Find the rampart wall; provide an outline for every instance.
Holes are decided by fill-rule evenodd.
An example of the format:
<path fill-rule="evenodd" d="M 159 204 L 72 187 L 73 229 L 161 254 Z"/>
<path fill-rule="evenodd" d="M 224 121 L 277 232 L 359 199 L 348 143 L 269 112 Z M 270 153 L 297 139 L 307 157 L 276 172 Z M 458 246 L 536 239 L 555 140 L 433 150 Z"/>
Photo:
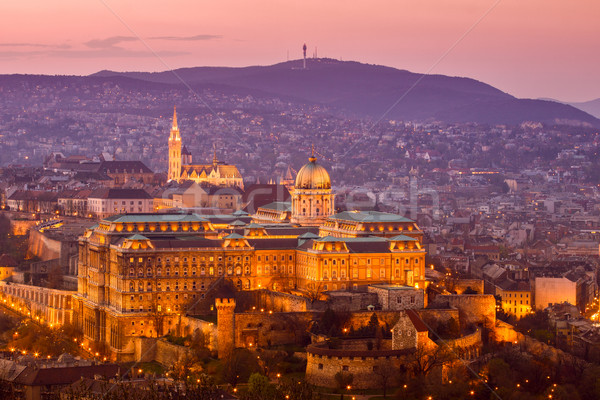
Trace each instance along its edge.
<path fill-rule="evenodd" d="M 320 343 L 307 346 L 307 361 L 306 378 L 308 382 L 315 385 L 333 388 L 337 386 L 335 374 L 339 372 L 353 374 L 352 388 L 359 389 L 381 388 L 382 384 L 382 374 L 387 374 L 388 371 L 396 369 L 402 364 L 407 362 L 407 358 L 414 350 L 360 350 L 354 348 L 363 346 L 355 343 L 343 344 L 341 349 L 329 349 L 327 343 Z M 388 386 L 394 386 L 398 383 L 396 374 L 392 374 L 389 379 Z M 357 340 L 350 342 L 361 342 Z"/>

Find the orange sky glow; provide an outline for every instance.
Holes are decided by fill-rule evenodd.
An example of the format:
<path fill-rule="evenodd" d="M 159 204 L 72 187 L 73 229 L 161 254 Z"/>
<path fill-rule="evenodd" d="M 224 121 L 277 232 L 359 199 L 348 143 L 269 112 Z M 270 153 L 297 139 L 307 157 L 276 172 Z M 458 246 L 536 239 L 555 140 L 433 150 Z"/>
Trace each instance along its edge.
<path fill-rule="evenodd" d="M 3 1 L 0 7 L 3 22 L 0 26 L 0 73 L 73 74 L 88 74 L 104 69 L 123 71 L 158 71 L 181 67 L 269 65 L 289 59 L 300 59 L 302 43 L 307 43 L 309 57 L 318 47 L 318 56 L 386 65 L 415 72 L 426 72 L 469 77 L 483 81 L 518 97 L 553 98 L 565 101 L 584 101 L 600 97 L 600 23 L 600 2 L 593 0 L 566 1 L 562 0 L 375 0 L 371 1 L 337 0 L 316 1 L 246 0 L 201 1 L 195 0 L 53 0 Z"/>

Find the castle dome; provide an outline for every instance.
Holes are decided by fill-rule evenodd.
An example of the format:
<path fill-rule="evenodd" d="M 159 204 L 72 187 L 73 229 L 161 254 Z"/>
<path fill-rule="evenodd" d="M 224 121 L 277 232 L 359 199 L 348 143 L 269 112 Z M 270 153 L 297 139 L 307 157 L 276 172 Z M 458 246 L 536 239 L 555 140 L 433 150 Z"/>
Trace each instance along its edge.
<path fill-rule="evenodd" d="M 317 163 L 317 159 L 313 154 L 309 159 L 309 163 L 305 164 L 299 171 L 296 177 L 295 186 L 296 189 L 331 189 L 331 182 L 329 174 L 324 167 Z"/>

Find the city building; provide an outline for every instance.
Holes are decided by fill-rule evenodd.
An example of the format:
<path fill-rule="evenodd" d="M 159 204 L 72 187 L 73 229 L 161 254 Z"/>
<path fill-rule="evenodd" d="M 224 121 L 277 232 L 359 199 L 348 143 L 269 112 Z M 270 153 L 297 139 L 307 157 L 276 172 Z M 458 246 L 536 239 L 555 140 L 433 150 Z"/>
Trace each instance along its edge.
<path fill-rule="evenodd" d="M 222 187 L 237 187 L 243 189 L 243 178 L 236 166 L 227 164 L 218 160 L 215 152 L 213 157 L 212 164 L 184 164 L 184 161 L 191 161 L 191 156 L 188 150 L 184 148 L 185 154 L 182 153 L 182 140 L 177 123 L 177 117 L 176 110 L 174 110 L 173 121 L 168 142 L 169 155 L 168 168 L 168 180 L 173 181 L 180 182 L 188 180 L 198 183 L 207 183 L 211 185 Z"/>
<path fill-rule="evenodd" d="M 313 149 L 313 153 L 309 159 L 309 163 L 305 164 L 299 171 L 296 177 L 295 185 L 291 193 L 291 207 L 292 211 L 291 222 L 296 224 L 318 226 L 325 222 L 326 218 L 334 213 L 334 195 L 331 190 L 331 182 L 329 174 L 324 167 L 318 164 Z"/>
<path fill-rule="evenodd" d="M 99 218 L 104 218 L 108 216 L 123 213 L 147 213 L 153 211 L 153 199 L 145 190 L 141 189 L 100 188 L 92 192 L 89 196 L 87 202 L 87 211 L 88 215 L 94 215 Z"/>
<path fill-rule="evenodd" d="M 519 319 L 531 313 L 533 304 L 532 303 L 533 297 L 529 282 L 518 282 L 506 279 L 496 284 L 496 295 L 500 296 L 502 309 L 507 313 L 513 315 L 518 319 Z"/>

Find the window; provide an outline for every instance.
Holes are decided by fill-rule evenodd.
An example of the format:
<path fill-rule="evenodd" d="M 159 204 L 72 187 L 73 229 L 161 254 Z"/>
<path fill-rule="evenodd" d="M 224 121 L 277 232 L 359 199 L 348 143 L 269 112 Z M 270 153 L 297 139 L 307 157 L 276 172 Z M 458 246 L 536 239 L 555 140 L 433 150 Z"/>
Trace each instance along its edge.
<path fill-rule="evenodd" d="M 323 370 L 323 364 L 321 363 L 318 364 L 318 369 L 321 370 Z"/>
<path fill-rule="evenodd" d="M 343 365 L 342 368 L 343 371 L 347 371 L 349 370 L 349 366 L 345 365 Z"/>

